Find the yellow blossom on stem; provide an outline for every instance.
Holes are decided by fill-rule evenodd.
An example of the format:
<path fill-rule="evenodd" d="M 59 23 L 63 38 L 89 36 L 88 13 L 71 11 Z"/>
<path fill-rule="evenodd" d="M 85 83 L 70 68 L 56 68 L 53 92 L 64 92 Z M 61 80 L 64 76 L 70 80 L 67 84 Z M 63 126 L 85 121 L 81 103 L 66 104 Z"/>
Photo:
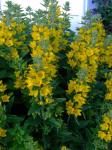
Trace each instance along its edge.
<path fill-rule="evenodd" d="M 30 91 L 29 95 L 32 96 L 37 97 L 38 95 L 38 90 L 29 89 Z"/>
<path fill-rule="evenodd" d="M 51 95 L 52 89 L 52 88 L 48 86 L 44 86 L 46 87 L 42 87 L 40 91 L 40 95 L 45 96 L 49 95 L 50 93 Z"/>
<path fill-rule="evenodd" d="M 67 102 L 66 105 L 66 109 L 68 113 L 69 114 L 73 114 L 76 116 L 80 116 L 82 111 L 83 105 L 85 105 L 87 101 L 88 94 L 91 88 L 90 85 L 90 83 L 95 82 L 97 73 L 98 66 L 100 59 L 100 55 L 102 54 L 103 48 L 104 39 L 105 35 L 105 31 L 104 29 L 101 21 L 97 21 L 99 22 L 91 22 L 90 26 L 84 26 L 79 29 L 78 34 L 76 39 L 71 45 L 71 51 L 69 51 L 67 55 L 68 61 L 68 63 L 74 72 L 78 71 L 77 72 L 73 77 L 76 79 L 70 80 L 70 82 L 68 84 L 68 88 L 67 93 L 70 98 L 71 95 L 71 101 Z M 94 37 L 94 32 L 98 35 Z M 97 41 L 92 40 L 95 38 L 96 40 Z"/>
<path fill-rule="evenodd" d="M 98 137 L 102 139 L 105 139 L 106 135 L 105 132 L 101 131 L 98 132 Z"/>
<path fill-rule="evenodd" d="M 3 95 L 2 97 L 2 101 L 5 102 L 9 102 L 9 100 L 10 96 L 6 95 Z"/>
<path fill-rule="evenodd" d="M 8 131 L 4 130 L 6 129 L 0 128 L 0 137 L 6 137 L 6 132 Z"/>
<path fill-rule="evenodd" d="M 103 116 L 102 124 L 101 122 L 100 126 L 100 130 L 98 132 L 98 137 L 106 141 L 107 142 L 108 142 L 112 141 L 112 121 L 111 117 L 106 114 Z"/>
<path fill-rule="evenodd" d="M 6 89 L 6 85 L 3 84 L 2 80 L 0 80 L 0 92 L 4 92 Z"/>

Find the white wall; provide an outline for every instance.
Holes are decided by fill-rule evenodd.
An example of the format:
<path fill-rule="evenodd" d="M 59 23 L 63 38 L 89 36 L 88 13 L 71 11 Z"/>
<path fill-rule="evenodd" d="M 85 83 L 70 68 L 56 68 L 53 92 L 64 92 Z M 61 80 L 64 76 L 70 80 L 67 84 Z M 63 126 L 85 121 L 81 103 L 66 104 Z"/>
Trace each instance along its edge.
<path fill-rule="evenodd" d="M 70 3 L 71 10 L 70 13 L 72 15 L 71 24 L 71 29 L 74 30 L 76 29 L 76 27 L 80 26 L 81 18 L 84 14 L 84 7 L 85 1 L 88 1 L 86 0 L 76 0 L 78 1 L 73 0 L 59 0 L 59 3 L 62 7 L 63 5 L 66 1 L 69 1 Z M 40 3 L 42 3 L 42 0 L 13 0 L 11 1 L 15 3 L 22 4 L 20 5 L 24 8 L 28 6 L 32 7 L 33 9 L 37 9 L 42 7 Z M 1 0 L 1 5 L 3 10 L 5 7 L 4 7 L 5 5 L 5 1 L 8 1 L 6 0 Z"/>

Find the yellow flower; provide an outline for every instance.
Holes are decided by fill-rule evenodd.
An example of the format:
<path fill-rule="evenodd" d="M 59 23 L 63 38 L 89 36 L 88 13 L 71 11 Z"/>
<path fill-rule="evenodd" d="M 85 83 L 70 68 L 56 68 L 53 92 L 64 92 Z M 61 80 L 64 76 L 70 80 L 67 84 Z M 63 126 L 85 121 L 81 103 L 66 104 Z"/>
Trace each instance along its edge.
<path fill-rule="evenodd" d="M 89 56 L 89 57 L 93 55 L 94 53 L 94 49 L 87 49 L 86 52 L 87 56 Z"/>
<path fill-rule="evenodd" d="M 37 101 L 38 105 L 42 106 L 43 105 L 44 105 L 43 101 L 39 101 L 38 103 Z"/>
<path fill-rule="evenodd" d="M 37 75 L 34 85 L 35 86 L 36 86 L 40 87 L 42 84 L 42 79 L 40 77 L 39 79 Z"/>
<path fill-rule="evenodd" d="M 46 86 L 47 87 L 42 87 L 40 91 L 40 95 L 45 96 L 49 95 L 52 91 L 51 88 Z"/>
<path fill-rule="evenodd" d="M 9 102 L 9 100 L 10 96 L 6 95 L 2 96 L 2 101 L 5 102 Z"/>
<path fill-rule="evenodd" d="M 12 40 L 7 40 L 6 43 L 7 46 L 10 47 L 14 45 L 12 44 L 14 44 Z"/>
<path fill-rule="evenodd" d="M 36 43 L 37 42 L 34 41 L 30 42 L 30 47 L 34 49 L 35 47 L 36 49 Z"/>
<path fill-rule="evenodd" d="M 11 24 L 12 27 L 15 28 L 17 24 L 17 23 L 13 21 Z"/>
<path fill-rule="evenodd" d="M 106 143 L 107 142 L 111 141 L 112 137 L 110 133 L 108 133 L 105 138 Z"/>
<path fill-rule="evenodd" d="M 34 50 L 33 50 L 31 54 L 32 57 L 37 57 L 38 55 L 38 51 Z"/>
<path fill-rule="evenodd" d="M 106 100 L 112 100 L 112 92 L 111 94 L 110 92 L 106 94 L 105 97 Z"/>
<path fill-rule="evenodd" d="M 23 89 L 24 87 L 24 83 L 21 77 L 20 77 L 16 79 L 15 84 L 15 88 L 18 88 L 16 89 L 21 88 Z"/>
<path fill-rule="evenodd" d="M 81 111 L 83 110 L 76 108 L 74 108 L 74 112 L 73 113 L 75 117 L 81 116 Z"/>
<path fill-rule="evenodd" d="M 39 71 L 37 74 L 38 77 L 42 79 L 45 78 L 45 71 Z"/>
<path fill-rule="evenodd" d="M 59 16 L 61 15 L 61 11 L 59 5 L 56 10 L 56 15 Z"/>
<path fill-rule="evenodd" d="M 5 39 L 4 38 L 0 38 L 0 45 L 6 44 L 5 43 Z"/>
<path fill-rule="evenodd" d="M 85 103 L 86 105 L 86 99 L 82 99 L 81 101 L 78 101 L 76 106 L 77 108 L 81 108 Z"/>
<path fill-rule="evenodd" d="M 3 85 L 3 83 L 1 79 L 0 81 L 0 92 L 4 92 L 6 89 L 6 85 Z"/>
<path fill-rule="evenodd" d="M 73 68 L 75 68 L 77 64 L 73 59 L 69 59 L 68 64 Z"/>
<path fill-rule="evenodd" d="M 103 117 L 103 122 L 100 126 L 100 127 L 102 131 L 99 131 L 98 133 L 98 137 L 101 137 L 99 138 L 106 140 L 104 141 L 108 142 L 112 140 L 112 124 L 111 117 L 109 117 L 106 113 Z"/>
<path fill-rule="evenodd" d="M 28 77 L 26 80 L 26 83 L 28 88 L 33 87 L 34 83 L 34 80 L 33 79 Z"/>
<path fill-rule="evenodd" d="M 38 32 L 32 32 L 32 37 L 36 42 L 36 40 L 40 40 L 40 36 Z"/>
<path fill-rule="evenodd" d="M 68 59 L 71 59 L 74 55 L 73 51 L 70 51 L 67 55 Z"/>
<path fill-rule="evenodd" d="M 74 108 L 66 105 L 66 109 L 68 114 L 71 115 L 75 114 L 74 113 Z"/>
<path fill-rule="evenodd" d="M 50 34 L 48 30 L 47 32 L 44 32 L 44 39 L 49 39 Z"/>
<path fill-rule="evenodd" d="M 11 56 L 14 60 L 15 59 L 19 58 L 18 52 L 14 47 L 11 51 Z"/>
<path fill-rule="evenodd" d="M 110 126 L 109 128 L 109 132 L 112 136 L 112 126 Z"/>
<path fill-rule="evenodd" d="M 76 117 L 81 116 L 81 109 L 77 108 L 73 106 L 73 103 L 70 99 L 67 103 L 66 101 L 66 105 L 67 113 L 70 115 L 74 115 Z"/>
<path fill-rule="evenodd" d="M 99 59 L 100 55 L 102 52 L 104 40 L 105 31 L 104 30 L 101 22 L 96 22 L 98 23 L 91 23 L 89 27 L 87 28 L 84 27 L 80 28 L 78 33 L 77 38 L 71 45 L 71 51 L 67 54 L 68 62 L 73 69 L 73 73 L 75 67 L 76 76 L 73 76 L 73 78 L 77 78 L 75 85 L 73 80 L 69 82 L 68 87 L 67 94 L 69 94 L 69 96 L 73 96 L 73 102 L 71 106 L 67 104 L 67 106 L 66 104 L 68 114 L 74 114 L 75 116 L 79 116 L 81 115 L 82 107 L 85 103 L 90 89 L 89 83 L 92 83 L 96 78 L 98 65 L 99 63 Z M 93 33 L 96 32 L 97 34 L 97 36 L 95 41 L 93 40 L 94 36 Z M 108 130 L 106 124 L 104 127 L 102 124 L 102 127 Z M 109 89 L 111 89 L 110 87 L 110 83 L 109 85 Z M 75 95 L 75 96 L 73 95 L 74 93 Z M 110 97 L 112 96 L 110 95 L 109 95 Z M 84 70 L 84 75 L 83 73 Z M 81 76 L 80 74 L 81 72 Z"/>
<path fill-rule="evenodd" d="M 110 123 L 110 118 L 108 116 L 104 115 L 103 117 L 103 121 L 106 123 Z"/>
<path fill-rule="evenodd" d="M 5 137 L 6 135 L 6 130 L 1 128 L 0 129 L 0 137 Z"/>
<path fill-rule="evenodd" d="M 61 150 L 67 150 L 69 149 L 65 146 L 63 146 L 62 145 Z"/>
<path fill-rule="evenodd" d="M 104 123 L 100 125 L 100 128 L 103 130 L 108 130 L 109 126 L 107 123 Z"/>
<path fill-rule="evenodd" d="M 50 98 L 46 98 L 45 101 L 46 104 L 52 103 L 53 101 L 54 100 Z"/>
<path fill-rule="evenodd" d="M 98 131 L 98 137 L 102 139 L 105 139 L 106 135 L 105 132 L 101 131 Z"/>
<path fill-rule="evenodd" d="M 35 25 L 33 25 L 32 30 L 32 31 L 37 32 L 38 31 L 38 27 Z"/>
<path fill-rule="evenodd" d="M 77 94 L 73 97 L 74 101 L 78 102 L 77 103 L 77 108 L 79 108 L 86 103 L 86 99 L 84 97 L 83 98 L 81 94 Z"/>
<path fill-rule="evenodd" d="M 67 93 L 70 94 L 75 90 L 76 82 L 77 81 L 71 80 L 70 81 L 68 85 L 68 88 Z"/>
<path fill-rule="evenodd" d="M 32 96 L 37 97 L 38 95 L 38 90 L 36 90 L 30 89 L 30 91 L 29 95 Z"/>

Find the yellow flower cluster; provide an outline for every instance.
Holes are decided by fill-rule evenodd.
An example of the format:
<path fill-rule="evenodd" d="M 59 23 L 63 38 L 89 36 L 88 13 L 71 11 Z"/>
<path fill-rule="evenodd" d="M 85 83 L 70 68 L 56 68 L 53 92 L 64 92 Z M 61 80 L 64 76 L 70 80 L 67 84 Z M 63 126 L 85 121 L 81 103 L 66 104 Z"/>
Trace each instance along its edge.
<path fill-rule="evenodd" d="M 107 100 L 111 100 L 112 102 L 112 72 L 111 74 L 111 79 L 108 79 L 105 83 L 107 90 L 107 94 L 106 92 L 105 99 Z"/>
<path fill-rule="evenodd" d="M 62 150 L 69 150 L 66 146 L 62 146 L 61 149 Z"/>
<path fill-rule="evenodd" d="M 106 74 L 107 79 L 105 83 L 105 84 L 107 91 L 105 95 L 105 100 L 109 100 L 112 101 L 112 72 L 111 71 Z"/>
<path fill-rule="evenodd" d="M 108 65 L 109 69 L 110 68 L 112 67 L 112 45 L 109 45 L 106 49 L 106 51 L 104 51 L 105 55 L 104 56 L 105 61 Z"/>
<path fill-rule="evenodd" d="M 11 40 L 13 41 L 13 45 L 11 45 L 11 46 L 6 44 L 7 42 L 1 44 L 3 44 L 8 47 L 10 48 L 8 53 L 6 56 L 6 52 L 3 58 L 7 59 L 13 66 L 13 69 L 15 69 L 15 83 L 14 87 L 17 88 L 25 89 L 24 88 L 24 78 L 21 66 L 22 58 L 20 55 L 20 54 L 25 53 L 27 53 L 28 50 L 27 45 L 25 42 L 26 38 L 26 35 L 24 35 L 25 33 L 24 34 L 25 27 L 24 23 L 19 23 L 18 25 L 18 23 L 13 20 L 15 19 L 11 19 L 10 22 L 9 26 L 8 27 L 5 21 L 5 19 L 1 22 L 4 26 L 4 31 L 6 27 L 7 28 L 7 32 L 12 33 L 10 37 L 10 41 Z M 7 33 L 5 33 L 5 30 L 4 32 L 7 38 Z M 2 28 L 1 31 L 2 33 Z"/>
<path fill-rule="evenodd" d="M 98 62 L 100 58 L 100 53 L 102 52 L 105 34 L 102 23 L 100 22 L 93 22 L 90 26 L 90 27 L 81 27 L 78 33 L 78 37 L 76 41 L 71 44 L 71 46 L 72 50 L 67 54 L 68 59 L 68 63 L 72 68 L 77 70 L 76 76 L 77 74 L 77 79 L 69 82 L 68 87 L 68 94 L 71 94 L 72 91 L 76 91 L 74 93 L 75 96 L 71 98 L 71 100 L 66 103 L 67 110 L 68 114 L 74 114 L 76 117 L 81 115 L 81 111 L 84 104 L 85 104 L 90 87 L 89 88 L 89 83 L 91 83 L 94 81 L 95 81 L 97 69 L 98 67 Z"/>
<path fill-rule="evenodd" d="M 0 137 L 5 137 L 6 135 L 6 130 L 2 128 L 0 128 Z"/>
<path fill-rule="evenodd" d="M 100 57 L 100 62 L 102 63 L 106 63 L 110 69 L 112 66 L 112 45 L 111 44 L 109 45 L 103 49 Z"/>
<path fill-rule="evenodd" d="M 56 11 L 56 15 L 59 16 L 61 15 L 61 10 L 60 6 L 57 6 Z"/>
<path fill-rule="evenodd" d="M 18 53 L 16 49 L 14 48 L 16 44 L 16 39 L 15 41 L 14 37 L 16 33 L 15 30 L 10 26 L 12 25 L 7 25 L 6 20 L 6 19 L 4 16 L 1 22 L 0 20 L 0 46 L 5 46 L 5 48 L 6 50 L 8 46 L 8 51 L 5 51 L 3 47 L 0 52 L 0 56 L 9 61 L 13 59 L 17 59 L 18 57 Z"/>
<path fill-rule="evenodd" d="M 18 52 L 16 48 L 12 48 L 10 52 L 10 58 L 12 59 L 16 59 L 16 61 L 19 57 L 19 56 Z"/>
<path fill-rule="evenodd" d="M 25 41 L 26 40 L 26 36 L 24 30 L 25 32 L 25 27 L 26 27 L 24 23 L 20 22 L 21 23 L 17 23 L 14 19 L 11 19 L 10 22 L 10 28 L 15 34 L 16 35 L 14 39 L 14 46 L 18 48 L 20 47 L 24 47 L 22 46 L 26 47 L 27 47 L 27 45 L 25 46 L 24 40 Z M 25 49 L 20 49 L 20 51 L 24 50 Z"/>
<path fill-rule="evenodd" d="M 0 23 L 0 45 L 4 45 L 4 44 L 9 47 L 13 46 L 14 45 L 14 41 L 13 38 L 12 38 L 15 33 L 11 30 L 10 26 L 6 26 L 5 19 L 3 19 Z"/>
<path fill-rule="evenodd" d="M 14 84 L 15 88 L 16 88 L 19 89 L 17 88 L 24 89 L 25 88 L 24 77 L 24 75 L 21 75 L 21 72 L 17 70 L 16 72 L 15 70 L 15 74 L 16 80 Z"/>
<path fill-rule="evenodd" d="M 98 131 L 98 137 L 101 138 L 101 139 L 107 141 L 105 142 L 109 142 L 112 141 L 112 118 L 105 114 L 103 117 L 103 121 L 100 126 L 100 131 Z"/>
<path fill-rule="evenodd" d="M 2 80 L 0 80 L 0 92 L 5 92 L 6 89 L 6 85 L 3 84 Z"/>
<path fill-rule="evenodd" d="M 82 107 L 86 102 L 86 98 L 89 90 L 91 88 L 86 84 L 85 84 L 81 81 L 71 80 L 69 84 L 68 85 L 68 89 L 67 93 L 70 94 L 75 95 L 72 97 L 72 101 L 70 100 L 66 103 L 66 107 L 68 115 L 69 114 L 71 114 L 77 117 L 81 115 Z"/>
<path fill-rule="evenodd" d="M 107 87 L 107 92 L 105 96 L 105 99 L 108 100 L 112 100 L 112 74 L 111 70 L 112 66 L 112 45 L 108 45 L 110 46 L 107 46 L 107 48 L 105 48 L 103 52 L 101 58 L 102 56 L 102 61 L 104 64 L 105 62 L 107 66 L 108 65 L 109 72 L 106 74 L 107 79 L 105 83 L 106 89 Z"/>
<path fill-rule="evenodd" d="M 16 62 L 19 58 L 18 49 L 19 48 L 19 51 L 27 50 L 26 49 L 27 46 L 24 44 L 22 43 L 24 43 L 23 40 L 25 40 L 25 36 L 26 35 L 21 35 L 21 33 L 24 29 L 25 27 L 23 23 L 18 24 L 12 19 L 9 25 L 7 25 L 6 20 L 6 19 L 4 16 L 2 20 L 0 23 L 0 45 L 3 46 L 7 46 L 6 48 L 8 47 L 9 48 L 8 51 L 2 51 L 1 49 L 0 56 L 9 61 L 13 61 L 16 60 Z M 19 47 L 20 45 L 21 47 L 20 49 Z M 24 36 L 24 38 L 22 37 Z M 6 53 L 7 52 L 9 53 Z"/>
<path fill-rule="evenodd" d="M 19 24 L 21 25 L 16 25 L 18 24 L 14 21 L 11 21 L 11 23 L 8 27 L 8 25 L 6 25 L 6 20 L 4 17 L 0 23 L 0 45 L 4 45 L 10 48 L 10 49 L 7 54 L 6 54 L 5 50 L 3 53 L 1 50 L 0 55 L 0 56 L 12 62 L 13 61 L 15 65 L 15 74 L 16 78 L 15 87 L 18 88 L 23 88 L 23 82 L 21 74 L 20 76 L 20 71 L 17 70 L 19 70 L 18 68 L 19 64 L 18 62 L 19 58 L 18 49 L 17 51 L 18 45 L 19 40 L 18 40 L 14 37 L 15 35 L 16 34 L 21 32 L 24 28 L 20 27 L 23 25 Z M 4 96 L 3 99 L 4 101 L 8 101 L 8 96 Z M 21 37 L 20 35 L 19 37 Z"/>
<path fill-rule="evenodd" d="M 6 94 L 5 93 L 5 92 L 7 88 L 5 87 L 7 86 L 3 84 L 2 80 L 0 80 L 0 95 L 2 102 L 9 102 L 10 96 Z"/>
<path fill-rule="evenodd" d="M 33 42 L 32 40 L 30 44 L 31 50 L 31 55 L 33 62 L 33 63 L 29 65 L 25 83 L 26 83 L 26 86 L 29 90 L 29 95 L 35 97 L 38 104 L 41 105 L 51 103 L 53 102 L 52 95 L 52 88 L 51 84 L 53 79 L 56 75 L 56 64 L 58 60 L 58 58 L 56 55 L 59 50 L 60 50 L 59 46 L 61 35 L 61 31 L 56 30 L 54 29 L 50 29 L 47 27 L 42 26 L 38 26 L 34 25 L 32 29 L 32 34 Z"/>
<path fill-rule="evenodd" d="M 26 85 L 30 92 L 30 94 L 28 95 L 32 96 L 37 97 L 39 93 L 39 91 L 38 91 L 41 86 L 40 95 L 42 96 L 46 96 L 50 94 L 52 90 L 52 89 L 49 85 L 50 80 L 49 82 L 48 79 L 46 79 L 47 74 L 46 74 L 44 70 L 37 71 L 35 70 L 39 68 L 34 67 L 34 65 L 30 65 L 29 68 L 27 77 L 26 81 Z M 45 82 L 43 81 L 46 80 Z"/>
<path fill-rule="evenodd" d="M 112 71 L 111 73 L 112 61 L 111 57 L 112 55 L 112 45 L 110 45 L 108 46 L 104 49 L 103 50 L 101 56 L 100 62 L 106 64 L 108 68 L 108 72 L 106 73 L 106 77 L 107 79 L 105 83 L 106 89 L 105 100 L 109 101 L 107 102 L 112 101 Z M 103 122 L 100 126 L 100 131 L 98 133 L 98 137 L 107 142 L 108 142 L 112 141 L 112 118 L 108 115 L 105 114 L 103 117 Z"/>
<path fill-rule="evenodd" d="M 95 80 L 97 68 L 98 67 L 98 63 L 100 55 L 101 51 L 102 53 L 104 40 L 105 34 L 105 30 L 104 32 L 103 25 L 100 23 L 93 23 L 90 28 L 81 28 L 78 33 L 78 37 L 77 41 L 73 42 L 71 45 L 72 50 L 67 54 L 68 60 L 68 65 L 69 63 L 71 67 L 74 68 L 78 67 L 81 70 L 85 71 L 85 72 L 87 75 L 87 82 L 91 82 Z"/>
<path fill-rule="evenodd" d="M 43 51 L 40 49 L 44 49 L 43 54 L 45 50 L 45 49 L 49 52 L 58 52 L 60 49 L 59 45 L 60 45 L 62 37 L 61 34 L 62 36 L 62 32 L 61 30 L 57 30 L 53 28 L 51 29 L 50 29 L 46 26 L 42 26 L 34 25 L 32 29 L 32 36 L 33 40 L 30 44 L 31 49 L 32 47 L 32 52 L 33 50 L 36 51 L 36 48 L 41 50 L 38 52 L 42 51 L 41 52 Z M 37 47 L 37 44 L 38 42 L 40 47 Z"/>

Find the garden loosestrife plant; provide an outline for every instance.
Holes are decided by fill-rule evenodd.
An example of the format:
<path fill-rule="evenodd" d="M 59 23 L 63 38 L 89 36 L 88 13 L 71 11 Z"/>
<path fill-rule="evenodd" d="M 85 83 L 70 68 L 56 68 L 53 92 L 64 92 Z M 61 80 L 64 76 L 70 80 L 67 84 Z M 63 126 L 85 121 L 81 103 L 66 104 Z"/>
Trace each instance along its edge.
<path fill-rule="evenodd" d="M 0 82 L 0 117 L 1 115 L 0 122 L 0 138 L 3 138 L 7 136 L 6 132 L 7 134 L 7 130 L 5 129 L 6 127 L 6 117 L 7 119 L 5 112 L 5 105 L 8 101 L 9 103 L 10 96 L 6 94 L 7 86 L 4 84 L 3 83 L 1 79 Z"/>
<path fill-rule="evenodd" d="M 67 36 L 70 36 L 69 27 L 70 27 L 68 9 L 69 7 L 67 3 L 62 13 L 62 8 L 59 6 L 57 1 L 46 0 L 42 2 L 46 11 L 40 10 L 34 12 L 29 6 L 24 13 L 20 6 L 12 3 L 11 1 L 7 2 L 7 9 L 3 11 L 0 23 L 0 60 L 2 64 L 1 70 L 3 75 L 2 76 L 0 72 L 0 99 L 1 103 L 0 108 L 0 115 L 2 116 L 0 122 L 0 134 L 1 138 L 0 140 L 1 148 L 17 149 L 19 145 L 21 150 L 25 150 L 30 149 L 34 150 L 37 149 L 39 150 L 50 148 L 53 143 L 51 142 L 46 143 L 46 138 L 51 138 L 48 133 L 55 134 L 55 130 L 62 128 L 63 121 L 61 117 L 64 109 L 62 105 L 64 98 L 57 100 L 58 99 L 54 91 L 58 88 L 57 79 L 59 65 L 59 61 L 61 61 L 60 53 L 62 50 L 64 54 L 64 52 L 66 47 L 68 43 Z M 41 137 L 39 141 L 43 143 L 41 147 L 38 143 L 38 138 L 35 134 L 40 134 Z M 38 122 L 40 117 L 40 122 L 35 129 L 35 123 L 33 124 L 31 120 Z M 57 148 L 60 148 L 63 143 L 60 145 L 57 140 L 55 144 Z M 38 132 L 36 128 L 40 128 L 41 133 Z M 29 128 L 33 128 L 30 131 Z M 57 137 L 59 133 L 58 130 Z M 4 140 L 8 140 L 5 142 Z M 57 104 L 60 103 L 61 105 Z"/>
<path fill-rule="evenodd" d="M 4 16 L 3 21 L 0 22 L 0 29 L 1 27 L 0 34 L 0 45 L 7 45 L 5 46 L 10 47 L 14 45 L 14 41 L 12 37 L 13 37 L 14 33 L 15 32 L 11 31 L 10 27 L 6 26 L 6 20 Z"/>
<path fill-rule="evenodd" d="M 42 26 L 34 25 L 32 29 L 32 38 L 34 40 L 30 42 L 31 52 L 31 57 L 33 61 L 33 64 L 30 64 L 28 68 L 28 71 L 26 81 L 26 86 L 29 90 L 29 95 L 35 97 L 38 104 L 41 105 L 42 105 L 54 102 L 53 101 L 52 96 L 52 83 L 56 75 L 57 69 L 56 67 L 58 60 L 57 54 L 60 49 L 59 44 L 60 46 L 61 35 L 61 31 L 60 31 L 53 29 L 49 29 L 48 27 Z M 58 35 L 58 39 L 57 37 Z"/>
<path fill-rule="evenodd" d="M 109 41 L 108 40 L 108 36 L 107 38 L 107 42 L 106 40 L 105 44 L 106 42 L 105 49 L 103 49 L 103 51 L 101 55 L 102 59 L 101 58 L 101 63 L 105 64 L 106 71 L 105 74 L 106 79 L 105 84 L 106 89 L 105 98 L 105 104 L 106 102 L 109 106 L 109 108 L 107 107 L 105 111 L 108 112 L 104 114 L 102 118 L 103 118 L 101 124 L 100 123 L 100 128 L 98 132 L 98 137 L 108 143 L 112 141 L 112 125 L 111 121 L 112 123 L 111 111 L 112 107 L 111 109 L 112 92 L 112 72 L 111 70 L 112 66 L 112 62 L 111 58 L 112 54 L 111 47 L 111 37 Z"/>
<path fill-rule="evenodd" d="M 100 53 L 102 52 L 104 39 L 105 35 L 105 30 L 104 32 L 103 26 L 101 21 L 97 21 L 97 22 L 94 21 L 90 24 L 80 28 L 78 32 L 78 35 L 76 41 L 74 41 L 71 45 L 72 50 L 67 54 L 68 60 L 68 62 L 71 67 L 76 73 L 73 78 L 76 76 L 76 79 L 70 81 L 68 85 L 68 89 L 67 91 L 68 95 L 71 95 L 71 99 L 66 103 L 66 106 L 68 114 L 72 114 L 76 116 L 80 116 L 83 109 L 82 107 L 86 104 L 88 96 L 88 94 L 91 88 L 91 84 L 95 81 L 97 73 L 98 65 L 100 57 Z"/>
<path fill-rule="evenodd" d="M 5 137 L 6 135 L 6 130 L 1 128 L 0 129 L 0 137 Z"/>
<path fill-rule="evenodd" d="M 100 131 L 98 131 L 98 137 L 101 138 L 101 139 L 107 141 L 105 142 L 110 142 L 112 139 L 112 120 L 110 116 L 106 114 L 103 116 L 103 120 L 101 124 L 100 125 Z"/>
<path fill-rule="evenodd" d="M 42 4 L 44 8 L 35 11 L 29 6 L 24 12 L 20 6 L 9 1 L 6 3 L 7 9 L 1 12 L 0 23 L 0 150 L 15 150 L 19 148 L 21 150 L 78 150 L 87 150 L 91 149 L 100 150 L 112 149 L 110 143 L 112 140 L 112 120 L 112 108 L 111 104 L 112 96 L 112 49 L 112 40 L 111 35 L 106 35 L 101 18 L 97 16 L 92 17 L 87 15 L 82 25 L 78 30 L 77 34 L 70 30 L 70 16 L 69 12 L 70 8 L 69 2 L 66 2 L 62 9 L 59 5 L 58 0 L 43 0 Z"/>
<path fill-rule="evenodd" d="M 105 100 L 110 101 L 112 100 L 112 72 L 110 71 L 107 75 L 107 79 L 105 83 L 107 90 L 107 92 L 105 96 Z"/>

